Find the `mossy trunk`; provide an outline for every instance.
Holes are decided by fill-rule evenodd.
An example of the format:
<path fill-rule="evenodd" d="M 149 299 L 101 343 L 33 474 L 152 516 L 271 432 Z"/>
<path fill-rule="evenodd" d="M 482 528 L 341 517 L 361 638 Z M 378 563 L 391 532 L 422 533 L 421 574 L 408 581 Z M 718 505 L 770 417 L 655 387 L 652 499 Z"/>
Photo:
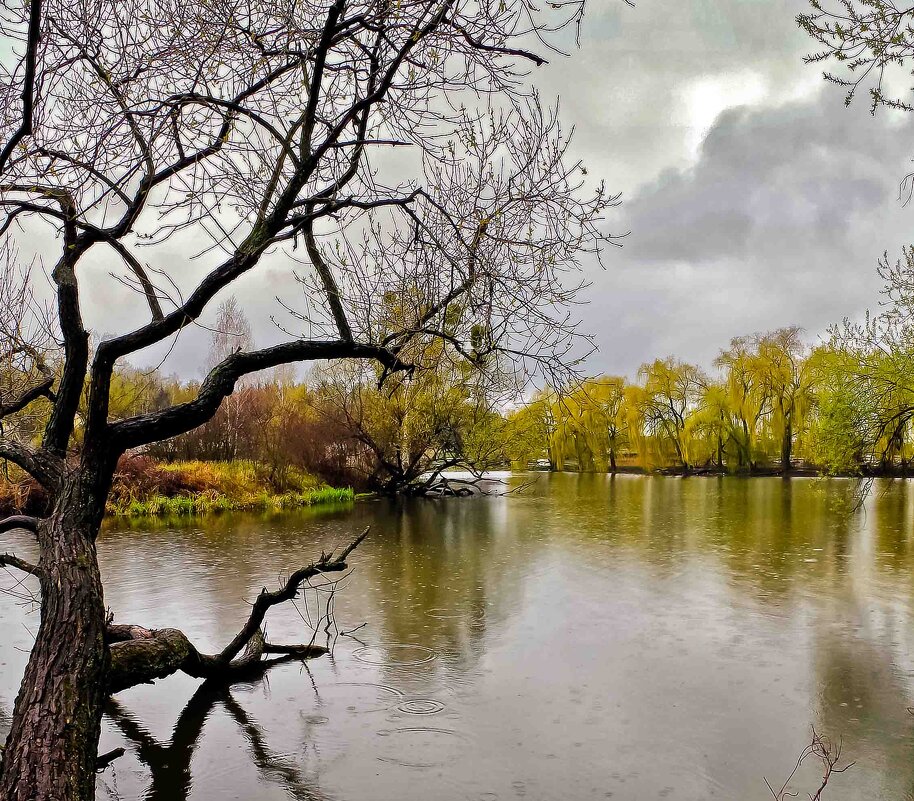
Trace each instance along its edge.
<path fill-rule="evenodd" d="M 51 517 L 39 526 L 41 605 L 41 621 L 14 708 L 11 731 L 7 739 L 0 778 L 0 797 L 5 801 L 93 801 L 95 794 L 95 769 L 103 706 L 107 695 L 109 652 L 105 640 L 105 611 L 95 541 L 100 517 L 93 508 L 96 501 L 75 485 L 63 491 Z"/>

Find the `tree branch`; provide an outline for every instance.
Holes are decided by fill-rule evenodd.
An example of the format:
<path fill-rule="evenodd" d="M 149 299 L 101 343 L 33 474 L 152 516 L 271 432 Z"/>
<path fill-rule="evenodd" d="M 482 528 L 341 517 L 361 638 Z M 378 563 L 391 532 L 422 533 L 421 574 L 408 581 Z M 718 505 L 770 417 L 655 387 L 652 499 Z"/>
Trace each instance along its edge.
<path fill-rule="evenodd" d="M 137 278 L 147 302 L 153 321 L 161 321 L 164 317 L 157 291 L 149 278 L 143 265 L 133 255 L 121 241 L 115 238 L 106 238 L 105 241 L 120 255 Z"/>
<path fill-rule="evenodd" d="M 89 240 L 76 236 L 74 222 L 76 209 L 64 224 L 64 250 L 52 274 L 57 290 L 58 320 L 64 343 L 64 366 L 55 401 L 45 431 L 43 442 L 44 449 L 58 456 L 64 456 L 74 428 L 76 416 L 82 396 L 89 363 L 89 336 L 84 326 L 81 314 L 79 292 L 75 266 L 83 253 L 91 244 Z"/>
<path fill-rule="evenodd" d="M 238 379 L 247 374 L 291 362 L 346 358 L 357 359 L 375 359 L 390 370 L 408 370 L 409 366 L 385 348 L 373 345 L 339 340 L 335 341 L 299 340 L 251 352 L 232 354 L 211 370 L 202 384 L 198 395 L 194 400 L 156 412 L 131 418 L 114 423 L 110 427 L 110 442 L 115 449 L 120 451 L 179 435 L 199 426 L 215 414 L 224 398 L 231 394 Z"/>
<path fill-rule="evenodd" d="M 33 129 L 34 105 L 34 97 L 36 77 L 37 53 L 40 40 L 41 16 L 41 0 L 31 0 L 30 7 L 30 16 L 25 61 L 25 70 L 22 94 L 22 121 L 20 125 L 0 152 L 0 174 L 4 170 L 11 155 L 21 140 L 32 133 Z"/>
<path fill-rule="evenodd" d="M 309 221 L 304 230 L 306 248 L 310 259 L 322 282 L 327 300 L 337 327 L 340 336 L 343 340 L 351 342 L 353 338 L 352 332 L 341 299 L 339 287 L 329 266 L 323 258 L 314 237 L 313 226 L 313 221 Z"/>
<path fill-rule="evenodd" d="M 349 555 L 367 536 L 371 529 L 367 528 L 356 538 L 335 558 L 333 552 L 325 554 L 316 562 L 293 573 L 282 588 L 271 593 L 264 588 L 255 600 L 251 614 L 246 624 L 234 639 L 215 657 L 215 661 L 222 664 L 228 664 L 246 645 L 260 628 L 268 609 L 275 605 L 295 598 L 302 583 L 315 576 L 323 573 L 344 571 L 348 567 L 346 560 Z"/>
<path fill-rule="evenodd" d="M 12 567 L 35 576 L 41 576 L 41 571 L 37 566 L 12 554 L 5 553 L 0 555 L 0 568 L 5 567 Z"/>
<path fill-rule="evenodd" d="M 7 417 L 20 411 L 25 408 L 40 397 L 45 397 L 51 400 L 55 399 L 52 390 L 54 382 L 54 376 L 49 376 L 42 382 L 27 389 L 17 398 L 5 404 L 0 404 L 0 419 Z"/>
<path fill-rule="evenodd" d="M 36 534 L 38 528 L 39 522 L 38 518 L 24 515 L 12 515 L 0 521 L 0 534 L 17 529 L 24 529 Z"/>
<path fill-rule="evenodd" d="M 319 560 L 294 572 L 280 589 L 272 592 L 263 589 L 255 601 L 250 615 L 242 629 L 220 653 L 213 655 L 201 654 L 182 631 L 175 629 L 152 630 L 137 626 L 108 624 L 107 633 L 112 659 L 109 691 L 113 693 L 181 671 L 194 677 L 210 680 L 230 680 L 290 658 L 310 658 L 326 653 L 327 649 L 313 644 L 301 645 L 281 645 L 266 642 L 261 631 L 267 611 L 273 606 L 294 599 L 303 583 L 319 574 L 344 571 L 348 567 L 346 559 L 368 534 L 367 528 L 338 555 L 324 553 Z M 262 660 L 264 654 L 281 654 L 277 660 Z"/>
<path fill-rule="evenodd" d="M 63 469 L 63 461 L 58 457 L 49 453 L 43 449 L 37 450 L 19 441 L 7 438 L 0 438 L 0 459 L 5 459 L 15 464 L 33 477 L 47 489 L 54 489 L 61 478 Z"/>
<path fill-rule="evenodd" d="M 112 762 L 126 753 L 125 748 L 119 747 L 102 754 L 98 755 L 96 759 L 96 771 L 99 772 L 105 770 Z"/>
<path fill-rule="evenodd" d="M 531 61 L 537 66 L 543 66 L 549 62 L 537 54 L 527 50 L 491 45 L 486 44 L 475 37 L 461 25 L 451 18 L 446 18 L 442 21 L 456 31 L 475 49 L 500 55 L 518 57 Z"/>

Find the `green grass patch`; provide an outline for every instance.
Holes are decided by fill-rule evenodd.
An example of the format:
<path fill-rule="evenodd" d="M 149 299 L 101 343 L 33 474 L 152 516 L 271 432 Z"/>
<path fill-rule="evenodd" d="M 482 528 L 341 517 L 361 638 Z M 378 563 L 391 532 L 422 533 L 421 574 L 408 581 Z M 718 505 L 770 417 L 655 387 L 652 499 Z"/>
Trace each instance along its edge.
<path fill-rule="evenodd" d="M 346 504 L 354 501 L 354 491 L 349 488 L 320 487 L 312 490 L 279 494 L 264 493 L 233 499 L 223 495 L 208 493 L 172 496 L 156 495 L 143 499 L 134 498 L 126 502 L 108 503 L 108 515 L 132 517 L 156 516 L 161 517 L 174 517 L 197 516 L 228 511 L 276 511 L 329 504 Z"/>

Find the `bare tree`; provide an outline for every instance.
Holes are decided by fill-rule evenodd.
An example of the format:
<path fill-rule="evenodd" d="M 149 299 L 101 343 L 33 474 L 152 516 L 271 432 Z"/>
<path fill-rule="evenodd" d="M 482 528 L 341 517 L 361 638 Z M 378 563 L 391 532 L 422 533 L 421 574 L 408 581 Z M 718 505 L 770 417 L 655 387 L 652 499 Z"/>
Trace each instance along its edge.
<path fill-rule="evenodd" d="M 254 342 L 250 324 L 235 296 L 231 296 L 218 307 L 216 324 L 212 334 L 207 369 L 211 370 L 235 352 L 249 351 L 253 348 Z M 243 377 L 236 384 L 236 391 L 225 399 L 216 414 L 207 423 L 208 432 L 215 440 L 218 447 L 218 456 L 223 459 L 232 460 L 238 458 L 238 444 L 240 424 L 251 401 L 250 392 L 245 392 L 245 382 Z"/>
<path fill-rule="evenodd" d="M 566 280 L 583 252 L 598 252 L 605 240 L 600 215 L 615 199 L 601 187 L 588 191 L 583 167 L 566 159 L 567 141 L 555 113 L 542 109 L 524 71 L 543 62 L 550 34 L 580 24 L 582 0 L 546 4 L 544 12 L 525 2 L 465 3 L 454 0 L 309 0 L 297 4 L 264 0 L 125 0 L 33 0 L 28 4 L 4 2 L 0 22 L 4 44 L 20 56 L 0 79 L 0 236 L 44 243 L 43 257 L 51 259 L 59 369 L 49 385 L 36 357 L 27 362 L 34 379 L 0 411 L 7 418 L 42 400 L 51 406 L 43 432 L 28 440 L 7 424 L 0 439 L 0 456 L 36 478 L 51 498 L 51 512 L 43 519 L 5 521 L 0 529 L 25 524 L 37 537 L 38 561 L 3 557 L 40 580 L 41 622 L 18 696 L 3 759 L 0 794 L 4 799 L 92 799 L 102 707 L 111 690 L 181 669 L 203 676 L 228 673 L 244 652 L 259 660 L 258 632 L 269 605 L 293 598 L 303 576 L 343 567 L 349 550 L 296 571 L 280 591 L 258 595 L 249 621 L 219 655 L 200 655 L 177 630 L 117 632 L 108 627 L 95 543 L 117 459 L 129 450 L 182 434 L 206 422 L 246 374 L 297 360 L 372 359 L 385 375 L 427 367 L 428 343 L 445 337 L 464 358 L 480 364 L 498 353 L 522 375 L 555 370 L 572 352 L 575 329 L 567 307 L 577 288 Z M 108 415 L 112 375 L 118 361 L 158 344 L 175 348 L 181 331 L 198 322 L 218 295 L 265 263 L 290 264 L 302 242 L 307 259 L 298 269 L 305 295 L 281 344 L 229 353 L 210 370 L 194 399 L 122 420 Z M 82 303 L 100 278 L 85 265 L 101 260 L 143 299 L 149 320 L 91 346 Z"/>

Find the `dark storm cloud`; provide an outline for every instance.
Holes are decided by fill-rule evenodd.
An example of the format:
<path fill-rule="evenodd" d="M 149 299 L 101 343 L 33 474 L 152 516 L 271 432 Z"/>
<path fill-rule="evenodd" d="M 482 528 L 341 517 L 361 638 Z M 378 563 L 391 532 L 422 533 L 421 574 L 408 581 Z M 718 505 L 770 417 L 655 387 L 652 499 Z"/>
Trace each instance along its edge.
<path fill-rule="evenodd" d="M 772 107 L 737 108 L 721 113 L 703 141 L 696 162 L 687 168 L 666 170 L 631 196 L 615 220 L 630 231 L 623 252 L 610 255 L 608 272 L 595 274 L 591 297 L 600 299 L 602 321 L 611 309 L 610 324 L 599 324 L 591 311 L 585 312 L 585 324 L 594 329 L 602 350 L 594 362 L 600 369 L 632 373 L 640 361 L 672 353 L 707 364 L 731 336 L 792 324 L 804 325 L 812 336 L 846 315 L 855 316 L 876 300 L 875 262 L 884 249 L 892 252 L 911 239 L 912 209 L 905 208 L 899 198 L 899 184 L 910 165 L 914 119 L 883 114 L 873 118 L 860 108 L 845 109 L 836 94 L 824 88 L 811 98 Z"/>
<path fill-rule="evenodd" d="M 854 225 L 881 209 L 889 213 L 898 198 L 899 182 L 909 162 L 912 125 L 897 126 L 885 115 L 875 118 L 844 109 L 830 93 L 822 92 L 813 100 L 770 109 L 739 108 L 722 113 L 704 141 L 696 165 L 688 170 L 669 170 L 639 191 L 627 205 L 626 217 L 633 229 L 630 245 L 632 256 L 641 260 L 711 260 L 719 258 L 751 258 L 761 254 L 780 256 L 786 245 L 808 244 L 817 248 L 856 247 L 863 232 Z"/>

